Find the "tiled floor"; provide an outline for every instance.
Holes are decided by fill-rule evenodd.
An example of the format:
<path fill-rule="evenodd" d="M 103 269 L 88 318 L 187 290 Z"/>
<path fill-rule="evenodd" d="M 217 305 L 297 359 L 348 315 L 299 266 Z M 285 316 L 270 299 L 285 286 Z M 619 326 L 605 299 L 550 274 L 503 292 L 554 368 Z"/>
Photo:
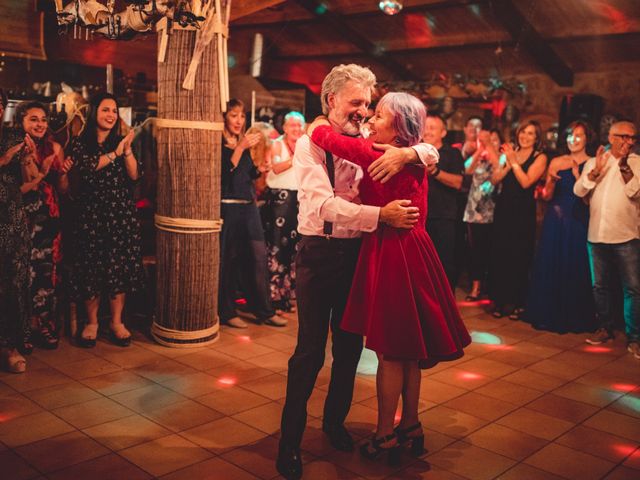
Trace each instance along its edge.
<path fill-rule="evenodd" d="M 171 349 L 159 346 L 138 333 L 131 348 L 121 349 L 101 340 L 94 350 L 81 350 L 65 341 L 57 352 L 36 351 L 30 358 L 26 375 L 0 374 L 0 477 L 8 479 L 144 479 L 148 478 L 241 480 L 277 478 L 274 466 L 282 405 L 285 394 L 287 360 L 295 345 L 296 321 L 292 315 L 290 327 L 252 326 L 246 331 L 223 329 L 219 343 L 205 349 Z M 460 307 L 475 341 L 463 359 L 424 372 L 420 417 L 426 431 L 427 454 L 419 459 L 406 459 L 396 471 L 381 463 L 362 460 L 357 453 L 346 454 L 333 450 L 321 431 L 322 408 L 329 378 L 329 368 L 323 368 L 309 403 L 309 420 L 302 447 L 306 479 L 497 479 L 510 480 L 564 479 L 640 479 L 640 363 L 626 352 L 623 336 L 600 348 L 584 344 L 584 335 L 557 335 L 534 330 L 525 323 L 493 319 L 478 306 Z M 375 376 L 360 374 L 347 426 L 360 440 L 371 432 L 376 418 Z M 363 361 L 361 370 L 372 372 L 372 365 Z"/>

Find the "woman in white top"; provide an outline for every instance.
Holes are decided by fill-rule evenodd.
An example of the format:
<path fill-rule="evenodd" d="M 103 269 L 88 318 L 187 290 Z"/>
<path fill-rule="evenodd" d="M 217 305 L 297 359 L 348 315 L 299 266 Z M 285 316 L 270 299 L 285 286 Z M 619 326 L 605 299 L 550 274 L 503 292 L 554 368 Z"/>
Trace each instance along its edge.
<path fill-rule="evenodd" d="M 297 219 L 298 207 L 297 194 L 298 186 L 293 167 L 293 159 L 296 142 L 304 134 L 305 124 L 304 116 L 298 112 L 292 111 L 285 116 L 283 127 L 284 134 L 274 141 L 272 147 L 272 168 L 267 177 L 267 189 L 264 196 L 266 203 L 263 209 L 263 221 L 265 229 L 268 252 L 268 264 L 270 275 L 270 286 L 272 303 L 277 310 L 288 312 L 294 312 L 291 302 L 295 285 L 295 272 L 293 268 L 293 262 L 296 250 L 297 236 Z"/>

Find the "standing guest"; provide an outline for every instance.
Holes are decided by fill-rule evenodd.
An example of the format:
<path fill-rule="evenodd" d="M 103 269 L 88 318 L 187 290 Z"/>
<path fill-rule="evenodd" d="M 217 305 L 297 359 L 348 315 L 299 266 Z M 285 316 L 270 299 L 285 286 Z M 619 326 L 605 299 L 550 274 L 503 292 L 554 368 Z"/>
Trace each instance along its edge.
<path fill-rule="evenodd" d="M 573 193 L 574 185 L 589 157 L 586 150 L 593 137 L 592 129 L 583 121 L 575 121 L 566 128 L 566 142 L 568 153 L 553 159 L 549 167 L 542 197 L 548 203 L 533 268 L 525 318 L 536 328 L 562 333 L 592 331 L 595 319 L 595 309 L 591 289 L 587 248 L 588 206 Z"/>
<path fill-rule="evenodd" d="M 16 122 L 20 136 L 27 136 L 34 142 L 35 150 L 33 160 L 39 173 L 33 178 L 25 178 L 21 190 L 23 194 L 23 207 L 28 219 L 31 239 L 31 259 L 30 263 L 31 279 L 31 298 L 32 302 L 30 324 L 32 336 L 24 341 L 22 353 L 31 353 L 34 344 L 43 349 L 56 349 L 58 345 L 57 327 L 55 319 L 56 299 L 56 288 L 59 283 L 59 266 L 62 254 L 58 192 L 65 193 L 69 184 L 67 175 L 72 165 L 70 158 L 65 160 L 61 146 L 53 140 L 48 128 L 48 116 L 44 105 L 38 102 L 29 101 L 19 104 L 16 113 Z"/>
<path fill-rule="evenodd" d="M 466 121 L 464 129 L 464 142 L 461 144 L 454 145 L 454 147 L 460 149 L 463 158 L 468 158 L 478 149 L 478 136 L 483 127 L 483 121 L 481 117 L 472 114 Z"/>
<path fill-rule="evenodd" d="M 285 326 L 288 320 L 276 315 L 269 296 L 269 280 L 267 266 L 267 253 L 264 233 L 256 201 L 256 191 L 253 181 L 269 168 L 268 162 L 261 165 L 259 170 L 253 163 L 249 150 L 263 138 L 263 134 L 259 132 L 243 135 L 245 124 L 244 104 L 235 98 L 228 102 L 224 118 L 224 127 L 222 151 L 222 162 L 221 215 L 224 222 L 221 234 L 218 309 L 221 323 L 236 328 L 248 328 L 247 323 L 237 316 L 235 299 L 239 265 L 244 264 L 248 269 L 245 288 L 250 312 L 256 316 L 258 322 L 274 326 Z"/>
<path fill-rule="evenodd" d="M 18 352 L 18 347 L 22 348 L 25 339 L 30 334 L 29 323 L 31 302 L 29 293 L 30 280 L 29 263 L 31 242 L 25 213 L 22 207 L 22 198 L 20 187 L 23 182 L 23 172 L 32 161 L 33 143 L 23 139 L 5 137 L 0 121 L 0 360 L 2 368 L 14 373 L 23 373 L 26 369 L 26 359 Z M 6 104 L 4 93 L 0 89 L 0 119 L 2 118 Z"/>
<path fill-rule="evenodd" d="M 622 284 L 624 295 L 624 315 L 628 349 L 636 359 L 640 359 L 640 156 L 629 152 L 637 140 L 637 129 L 632 122 L 623 121 L 612 124 L 608 136 L 610 150 L 600 147 L 595 157 L 588 160 L 579 179 L 574 186 L 574 193 L 580 197 L 589 197 L 590 215 L 588 231 L 588 246 L 595 304 L 600 328 L 586 341 L 593 345 L 604 343 L 613 338 L 613 320 L 611 315 L 612 291 L 611 275 L 617 270 Z"/>
<path fill-rule="evenodd" d="M 541 127 L 536 121 L 529 121 L 520 125 L 516 132 L 517 146 L 515 150 L 508 142 L 502 146 L 506 162 L 492 173 L 491 183 L 502 186 L 496 201 L 494 219 L 492 251 L 489 277 L 491 298 L 494 302 L 493 316 L 499 318 L 503 317 L 507 305 L 513 306 L 509 319 L 518 320 L 523 314 L 528 286 L 529 272 L 534 250 L 536 219 L 536 207 L 534 192 L 537 183 L 546 169 L 547 158 L 541 151 Z"/>
<path fill-rule="evenodd" d="M 82 135 L 72 142 L 72 157 L 78 170 L 80 182 L 74 228 L 75 256 L 69 281 L 72 294 L 76 299 L 84 301 L 87 310 L 88 322 L 78 336 L 78 344 L 83 348 L 95 347 L 98 331 L 98 311 L 102 294 L 109 297 L 111 310 L 110 339 L 116 345 L 125 347 L 131 343 L 131 334 L 122 321 L 122 313 L 127 294 L 141 289 L 143 281 L 140 228 L 131 190 L 132 184 L 140 178 L 141 169 L 131 149 L 134 133 L 132 129 L 124 138 L 119 134 L 120 124 L 117 100 L 112 94 L 102 93 L 92 99 L 87 123 Z"/>
<path fill-rule="evenodd" d="M 366 458 L 376 458 L 386 452 L 390 464 L 398 463 L 401 444 L 410 442 L 412 451 L 417 457 L 423 453 L 424 436 L 418 414 L 421 368 L 430 368 L 441 362 L 460 358 L 471 339 L 461 319 L 444 271 L 434 247 L 424 227 L 427 207 L 425 170 L 414 164 L 404 169 L 384 185 L 378 184 L 367 174 L 360 184 L 360 199 L 367 204 L 382 206 L 391 201 L 406 198 L 419 209 L 420 220 L 411 230 L 404 230 L 381 224 L 375 232 L 364 233 L 358 261 L 341 325 L 344 330 L 366 336 L 367 346 L 378 354 L 378 367 L 376 380 L 378 404 L 378 421 L 374 437 L 359 450 Z M 369 124 L 369 139 L 347 137 L 333 131 L 329 124 L 317 127 L 312 134 L 312 141 L 337 156 L 350 160 L 365 168 L 382 155 L 373 148 L 372 141 L 403 147 L 417 144 L 423 134 L 426 110 L 421 101 L 408 93 L 387 93 L 380 101 Z M 403 399 L 402 415 L 398 427 L 393 428 L 400 395 Z"/>
<path fill-rule="evenodd" d="M 464 161 L 459 150 L 444 144 L 443 140 L 447 133 L 446 127 L 442 118 L 437 116 L 429 116 L 426 120 L 423 140 L 438 149 L 440 159 L 438 163 L 428 167 L 428 208 L 426 228 L 435 246 L 447 276 L 451 289 L 455 291 L 456 269 L 455 249 L 456 245 L 456 234 L 458 219 L 458 195 L 463 183 Z"/>
<path fill-rule="evenodd" d="M 487 278 L 491 248 L 491 238 L 495 205 L 495 187 L 491 182 L 491 178 L 494 171 L 499 168 L 500 149 L 503 142 L 499 130 L 480 131 L 478 143 L 479 147 L 465 163 L 465 175 L 472 177 L 463 219 L 468 228 L 468 235 L 471 253 L 470 272 L 472 287 L 465 301 L 475 301 L 479 299 Z"/>
<path fill-rule="evenodd" d="M 264 207 L 264 215 L 269 266 L 271 299 L 276 309 L 285 312 L 293 312 L 294 308 L 291 303 L 295 286 L 295 271 L 293 263 L 297 242 L 297 215 L 298 209 L 297 192 L 298 186 L 293 167 L 293 155 L 297 141 L 304 132 L 305 126 L 304 116 L 298 112 L 293 111 L 285 115 L 283 127 L 284 134 L 273 141 L 272 149 L 272 168 L 267 175 L 267 182 L 266 203 Z"/>
<path fill-rule="evenodd" d="M 299 184 L 299 200 L 298 231 L 302 235 L 296 261 L 299 326 L 296 349 L 288 363 L 287 392 L 282 415 L 280 441 L 276 469 L 288 480 L 299 479 L 302 475 L 300 446 L 307 420 L 306 407 L 318 374 L 324 363 L 328 331 L 332 332 L 332 357 L 331 377 L 323 412 L 323 429 L 333 447 L 342 451 L 353 451 L 353 439 L 344 425 L 352 400 L 355 376 L 363 341 L 361 336 L 342 330 L 340 324 L 351 285 L 360 247 L 361 231 L 374 231 L 380 222 L 399 227 L 411 228 L 417 221 L 417 208 L 408 206 L 407 200 L 395 200 L 382 207 L 361 205 L 358 196 L 358 187 L 364 175 L 362 168 L 342 158 L 329 156 L 306 136 L 302 136 L 295 147 L 294 167 Z M 367 113 L 376 79 L 371 70 L 354 64 L 335 66 L 323 81 L 321 95 L 323 111 L 336 132 L 353 136 L 359 134 L 361 124 Z M 432 149 L 424 144 L 411 148 L 384 147 L 389 150 L 367 170 L 373 179 L 384 183 L 404 168 L 407 162 L 417 162 L 418 152 L 424 161 L 430 160 Z"/>

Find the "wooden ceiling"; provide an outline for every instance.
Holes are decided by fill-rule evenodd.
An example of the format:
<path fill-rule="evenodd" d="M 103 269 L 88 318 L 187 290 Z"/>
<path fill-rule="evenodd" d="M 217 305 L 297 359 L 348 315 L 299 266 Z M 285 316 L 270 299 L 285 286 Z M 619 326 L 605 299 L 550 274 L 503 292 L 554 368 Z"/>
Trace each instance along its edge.
<path fill-rule="evenodd" d="M 497 73 L 504 77 L 520 74 L 544 73 L 563 86 L 571 86 L 574 73 L 640 66 L 640 0 L 403 0 L 403 11 L 395 16 L 386 16 L 378 9 L 378 0 L 232 0 L 232 18 L 229 51 L 233 57 L 231 75 L 249 74 L 253 38 L 256 33 L 264 34 L 262 79 L 284 80 L 308 85 L 312 90 L 317 90 L 324 76 L 336 64 L 354 62 L 370 66 L 380 80 L 429 80 L 441 73 L 467 75 L 481 79 Z M 8 36 L 33 38 L 33 42 L 17 41 L 31 58 L 37 58 L 41 48 L 38 35 L 32 31 L 40 12 L 44 12 L 44 48 L 49 61 L 103 67 L 107 62 L 131 75 L 142 71 L 152 80 L 156 75 L 156 39 L 154 34 L 123 42 L 96 39 L 86 40 L 57 35 L 52 0 L 2 0 L 3 9 L 19 9 L 20 15 L 2 15 L 0 26 L 8 35 L 0 39 L 0 50 L 10 52 L 13 47 Z"/>
<path fill-rule="evenodd" d="M 389 17 L 379 10 L 377 0 L 285 0 L 232 22 L 230 49 L 236 63 L 234 69 L 240 73 L 248 73 L 253 35 L 258 32 L 264 35 L 263 77 L 303 83 L 316 88 L 333 64 L 354 62 L 370 66 L 381 80 L 427 80 L 441 72 L 477 76 L 546 73 L 561 86 L 572 86 L 574 73 L 603 70 L 630 63 L 640 63 L 640 1 L 633 0 L 404 0 L 402 13 Z"/>

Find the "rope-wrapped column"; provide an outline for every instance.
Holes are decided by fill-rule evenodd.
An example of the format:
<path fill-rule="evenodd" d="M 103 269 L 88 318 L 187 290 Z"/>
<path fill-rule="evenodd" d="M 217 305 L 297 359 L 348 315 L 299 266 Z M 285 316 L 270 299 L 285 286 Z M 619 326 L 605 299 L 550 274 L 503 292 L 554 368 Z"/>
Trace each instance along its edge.
<path fill-rule="evenodd" d="M 173 29 L 165 23 L 159 35 L 157 150 L 158 157 L 157 254 L 157 299 L 156 314 L 151 331 L 154 338 L 161 344 L 176 347 L 198 347 L 212 343 L 218 339 L 219 331 L 217 294 L 218 290 L 220 211 L 220 157 L 222 122 L 219 76 L 219 62 L 218 43 L 212 42 L 199 50 L 199 65 L 190 90 L 182 87 L 200 34 L 193 30 Z"/>

